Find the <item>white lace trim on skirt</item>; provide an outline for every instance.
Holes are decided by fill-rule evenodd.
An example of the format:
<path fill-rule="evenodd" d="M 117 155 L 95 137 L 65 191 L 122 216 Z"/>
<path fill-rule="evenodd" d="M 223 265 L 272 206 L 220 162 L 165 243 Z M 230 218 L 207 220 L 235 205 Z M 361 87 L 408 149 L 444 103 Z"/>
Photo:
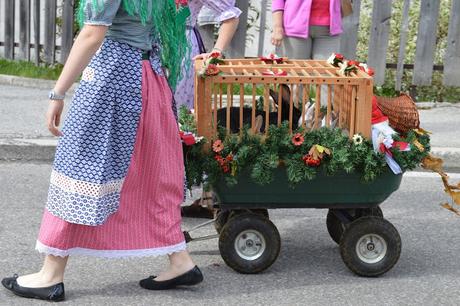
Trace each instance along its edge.
<path fill-rule="evenodd" d="M 124 179 L 114 180 L 106 183 L 100 184 L 94 183 L 73 179 L 54 170 L 52 170 L 50 182 L 55 186 L 67 192 L 85 196 L 88 196 L 96 198 L 100 198 L 113 193 L 120 193 L 123 183 Z"/>
<path fill-rule="evenodd" d="M 39 252 L 48 255 L 63 257 L 77 255 L 83 255 L 110 258 L 137 257 L 158 256 L 167 255 L 185 250 L 186 249 L 186 245 L 185 241 L 175 245 L 164 247 L 148 249 L 122 250 L 99 250 L 83 248 L 72 248 L 67 250 L 63 250 L 47 246 L 37 240 L 35 249 Z"/>

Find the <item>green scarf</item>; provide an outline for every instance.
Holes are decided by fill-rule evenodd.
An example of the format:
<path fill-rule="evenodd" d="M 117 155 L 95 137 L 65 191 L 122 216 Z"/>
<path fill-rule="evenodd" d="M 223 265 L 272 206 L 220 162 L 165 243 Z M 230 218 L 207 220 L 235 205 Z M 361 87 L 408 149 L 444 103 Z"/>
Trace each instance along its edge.
<path fill-rule="evenodd" d="M 181 69 L 182 59 L 185 58 L 190 49 L 186 35 L 186 23 L 187 19 L 190 14 L 188 7 L 183 7 L 177 10 L 175 0 L 122 0 L 122 6 L 127 13 L 132 16 L 138 16 L 143 24 L 152 20 L 159 38 L 161 46 L 161 59 L 163 67 L 167 68 L 169 72 L 168 81 L 173 90 L 175 89 L 177 84 L 181 77 Z M 84 10 L 88 2 L 91 3 L 93 11 L 99 12 L 104 9 L 105 0 L 80 0 L 77 16 L 78 23 L 82 26 L 85 18 Z"/>

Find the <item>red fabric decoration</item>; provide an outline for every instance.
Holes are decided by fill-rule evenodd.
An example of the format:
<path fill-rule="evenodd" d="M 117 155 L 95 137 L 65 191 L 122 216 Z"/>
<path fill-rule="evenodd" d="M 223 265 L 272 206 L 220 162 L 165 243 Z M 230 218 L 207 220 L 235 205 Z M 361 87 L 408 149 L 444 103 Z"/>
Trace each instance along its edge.
<path fill-rule="evenodd" d="M 388 116 L 387 118 L 380 109 L 377 103 L 377 100 L 375 96 L 373 96 L 372 99 L 372 116 L 371 123 L 374 124 L 380 123 L 384 121 L 388 120 Z"/>

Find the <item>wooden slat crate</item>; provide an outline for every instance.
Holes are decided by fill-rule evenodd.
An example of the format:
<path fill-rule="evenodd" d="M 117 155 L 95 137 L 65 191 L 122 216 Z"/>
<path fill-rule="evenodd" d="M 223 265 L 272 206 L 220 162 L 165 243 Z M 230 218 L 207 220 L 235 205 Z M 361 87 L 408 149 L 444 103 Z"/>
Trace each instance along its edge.
<path fill-rule="evenodd" d="M 221 74 L 203 78 L 197 75 L 203 64 L 202 60 L 196 62 L 195 87 L 195 114 L 197 121 L 198 134 L 209 139 L 215 139 L 217 131 L 218 110 L 226 108 L 226 128 L 230 131 L 231 107 L 239 107 L 239 117 L 238 128 L 243 128 L 243 107 L 251 108 L 250 117 L 245 119 L 256 133 L 256 119 L 263 119 L 263 132 L 267 133 L 269 124 L 281 124 L 282 117 L 289 118 L 289 126 L 291 131 L 300 125 L 309 130 L 324 126 L 331 126 L 333 120 L 336 126 L 346 130 L 351 138 L 357 132 L 369 139 L 371 134 L 371 101 L 373 90 L 373 83 L 372 78 L 362 71 L 346 76 L 339 74 L 339 69 L 324 61 L 318 60 L 286 60 L 281 64 L 269 64 L 257 59 L 230 59 L 219 65 Z M 273 100 L 277 97 L 281 102 L 285 85 L 289 86 L 290 96 L 286 107 L 274 107 Z M 315 109 L 312 120 L 308 122 L 305 117 L 306 113 L 306 106 L 314 99 Z M 256 107 L 259 97 L 263 97 L 264 118 L 256 118 Z M 275 70 L 280 69 L 287 72 L 286 76 L 265 75 L 264 72 L 271 69 Z M 295 107 L 302 113 L 297 124 L 293 119 L 293 111 Z M 275 91 L 274 98 L 270 99 L 270 90 Z"/>

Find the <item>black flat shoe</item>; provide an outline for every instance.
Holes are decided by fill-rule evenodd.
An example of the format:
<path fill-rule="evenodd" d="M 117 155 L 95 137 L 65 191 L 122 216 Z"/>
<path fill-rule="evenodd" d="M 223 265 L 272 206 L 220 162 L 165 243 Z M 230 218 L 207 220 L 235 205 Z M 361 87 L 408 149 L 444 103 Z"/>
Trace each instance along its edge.
<path fill-rule="evenodd" d="M 194 268 L 187 272 L 179 276 L 169 280 L 161 281 L 155 281 L 156 276 L 151 276 L 147 278 L 140 281 L 140 286 L 145 289 L 152 290 L 164 290 L 173 289 L 179 286 L 190 286 L 195 285 L 203 281 L 203 276 L 199 268 L 196 265 Z"/>
<path fill-rule="evenodd" d="M 63 301 L 65 298 L 64 284 L 60 283 L 49 287 L 37 288 L 29 288 L 20 286 L 17 282 L 18 275 L 12 276 L 14 277 L 4 278 L 1 282 L 4 287 L 12 292 L 16 295 L 21 297 L 38 299 L 57 302 L 59 301 Z"/>

